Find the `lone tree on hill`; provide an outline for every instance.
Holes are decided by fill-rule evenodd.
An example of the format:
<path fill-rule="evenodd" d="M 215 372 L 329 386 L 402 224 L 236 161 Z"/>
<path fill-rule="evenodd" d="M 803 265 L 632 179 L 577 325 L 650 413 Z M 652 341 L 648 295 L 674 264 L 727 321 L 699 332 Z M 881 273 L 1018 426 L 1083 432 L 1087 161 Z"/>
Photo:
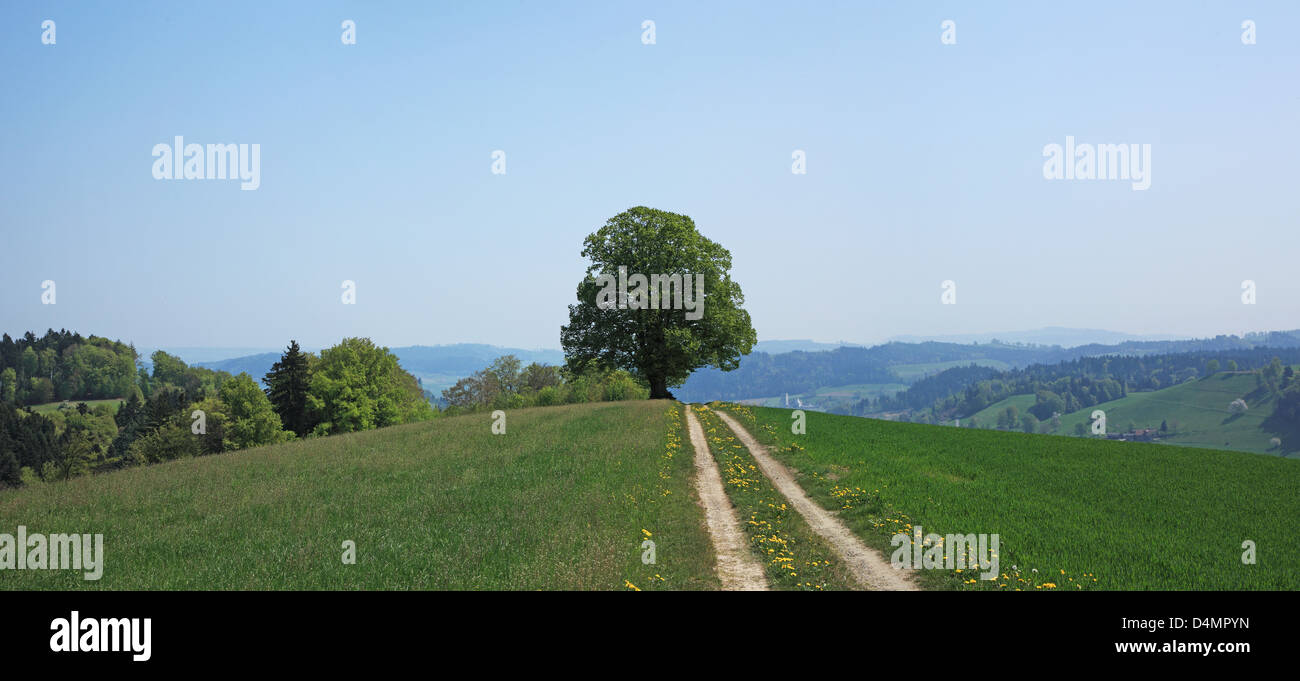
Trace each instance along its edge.
<path fill-rule="evenodd" d="M 744 300 L 740 285 L 730 278 L 731 255 L 724 247 L 702 236 L 688 216 L 638 206 L 611 218 L 605 225 L 585 239 L 582 255 L 590 260 L 584 280 L 577 287 L 577 305 L 569 305 L 569 324 L 561 327 L 561 341 L 569 368 L 580 373 L 590 367 L 605 369 L 625 368 L 649 384 L 651 399 L 672 399 L 668 386 L 680 386 L 693 370 L 710 365 L 727 372 L 738 368 L 740 357 L 749 353 L 757 339 L 749 314 L 741 306 Z"/>

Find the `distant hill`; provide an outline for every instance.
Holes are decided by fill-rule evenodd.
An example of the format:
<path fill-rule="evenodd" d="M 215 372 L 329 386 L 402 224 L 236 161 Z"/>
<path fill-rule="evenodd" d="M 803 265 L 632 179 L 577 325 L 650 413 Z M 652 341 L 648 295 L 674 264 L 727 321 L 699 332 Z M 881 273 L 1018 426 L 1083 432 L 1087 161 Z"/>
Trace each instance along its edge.
<path fill-rule="evenodd" d="M 708 368 L 695 371 L 683 386 L 673 393 L 685 401 L 744 400 L 789 394 L 800 395 L 816 391 L 820 388 L 858 384 L 886 384 L 909 383 L 923 376 L 960 363 L 978 362 L 1004 368 L 1021 367 L 1035 363 L 1057 362 L 1073 356 L 1072 352 L 1055 347 L 992 344 L 976 345 L 928 342 L 915 344 L 891 343 L 870 347 L 844 346 L 832 350 L 811 352 L 799 351 L 777 354 L 755 352 L 743 358 L 738 369 L 728 372 Z"/>
<path fill-rule="evenodd" d="M 674 394 L 683 400 L 705 402 L 716 399 L 747 400 L 813 393 L 822 388 L 855 384 L 910 384 L 946 369 L 960 371 L 970 363 L 1012 370 L 1038 365 L 1051 365 L 1083 358 L 1113 355 L 1140 357 L 1181 353 L 1227 353 L 1263 348 L 1300 348 L 1300 331 L 1281 331 L 1200 339 L 1159 341 L 1151 340 L 1129 341 L 1113 344 L 1092 344 L 1069 347 L 1001 342 L 996 343 L 894 342 L 870 347 L 846 346 L 820 351 L 798 351 L 776 354 L 755 352 L 743 357 L 737 370 L 728 373 L 709 368 L 696 370 Z M 953 382 L 942 394 L 926 395 L 925 404 L 965 387 L 965 383 Z"/>
<path fill-rule="evenodd" d="M 543 364 L 560 365 L 564 363 L 564 353 L 559 350 L 528 350 L 491 345 L 462 343 L 450 345 L 426 346 L 411 346 L 391 348 L 405 369 L 413 373 L 448 374 L 466 376 L 482 368 L 498 357 L 505 355 L 515 355 L 525 364 L 536 362 Z"/>
<path fill-rule="evenodd" d="M 280 358 L 281 351 L 260 353 L 252 355 L 214 361 L 189 362 L 184 356 L 180 358 L 190 364 L 221 371 L 225 371 L 235 375 L 244 372 L 259 380 L 270 370 L 272 365 Z"/>
<path fill-rule="evenodd" d="M 1161 390 L 1129 393 L 1126 397 L 1102 403 L 1062 416 L 1060 426 L 1054 429 L 1048 424 L 1041 424 L 1045 431 L 1061 435 L 1075 435 L 1078 424 L 1089 425 L 1094 410 L 1105 412 L 1108 434 L 1117 435 L 1136 429 L 1156 429 L 1158 441 L 1167 444 L 1272 454 L 1287 454 L 1284 449 L 1272 445 L 1270 441 L 1275 435 L 1265 429 L 1263 423 L 1274 410 L 1276 399 L 1257 389 L 1254 372 L 1221 372 L 1211 377 L 1192 380 Z M 1000 401 L 973 415 L 978 428 L 994 428 L 998 415 L 1010 405 L 1023 415 L 1035 402 L 1035 395 L 1016 395 Z M 1227 405 L 1238 398 L 1247 401 L 1246 413 L 1234 415 Z M 1168 427 L 1164 433 L 1158 432 L 1163 422 Z M 968 426 L 972 418 L 965 418 L 961 423 Z"/>
<path fill-rule="evenodd" d="M 1042 345 L 1055 345 L 1067 348 L 1096 344 L 1115 344 L 1133 341 L 1156 341 L 1181 340 L 1187 337 L 1164 334 L 1141 335 L 1097 329 L 1080 329 L 1064 327 L 1046 327 L 1038 329 L 996 333 L 958 334 L 931 336 L 905 335 L 890 337 L 890 341 L 913 343 L 928 341 L 956 343 L 988 343 L 996 340 L 1007 343 L 1020 343 Z"/>
<path fill-rule="evenodd" d="M 195 365 L 220 361 L 276 351 L 278 357 L 278 352 L 275 348 L 263 347 L 212 347 L 190 346 L 138 348 L 139 361 L 147 370 L 152 368 L 151 356 L 154 351 L 161 350 L 169 354 L 180 358 L 190 365 Z"/>
<path fill-rule="evenodd" d="M 810 352 L 828 351 L 843 347 L 867 347 L 859 344 L 847 343 L 842 341 L 834 343 L 819 342 L 810 340 L 770 340 L 757 342 L 751 352 L 760 352 L 770 354 L 778 354 L 797 351 Z"/>
<path fill-rule="evenodd" d="M 1169 426 L 1169 432 L 1158 436 L 1160 441 L 1170 444 L 1261 453 L 1282 454 L 1281 449 L 1271 446 L 1270 439 L 1275 436 L 1263 429 L 1263 421 L 1273 412 L 1276 400 L 1257 388 L 1254 372 L 1227 373 L 1223 372 L 1210 377 L 1191 381 L 1157 391 L 1136 393 L 1061 417 L 1061 434 L 1073 434 L 1077 423 L 1088 424 L 1092 411 L 1099 409 L 1105 411 L 1108 433 L 1123 433 L 1132 429 L 1159 429 L 1163 421 Z M 1245 413 L 1233 415 L 1228 404 L 1239 398 L 1247 401 L 1248 409 Z"/>

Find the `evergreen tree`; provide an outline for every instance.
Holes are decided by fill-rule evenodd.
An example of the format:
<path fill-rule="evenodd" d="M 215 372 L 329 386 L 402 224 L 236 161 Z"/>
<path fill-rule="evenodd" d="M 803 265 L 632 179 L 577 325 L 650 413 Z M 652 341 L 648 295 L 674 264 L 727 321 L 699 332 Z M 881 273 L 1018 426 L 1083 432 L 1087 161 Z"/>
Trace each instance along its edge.
<path fill-rule="evenodd" d="M 307 409 L 307 396 L 310 385 L 310 370 L 308 356 L 302 352 L 296 340 L 291 340 L 289 347 L 266 375 L 264 380 L 268 387 L 265 391 L 275 413 L 279 416 L 284 428 L 301 437 L 310 432 L 314 424 L 310 422 Z"/>

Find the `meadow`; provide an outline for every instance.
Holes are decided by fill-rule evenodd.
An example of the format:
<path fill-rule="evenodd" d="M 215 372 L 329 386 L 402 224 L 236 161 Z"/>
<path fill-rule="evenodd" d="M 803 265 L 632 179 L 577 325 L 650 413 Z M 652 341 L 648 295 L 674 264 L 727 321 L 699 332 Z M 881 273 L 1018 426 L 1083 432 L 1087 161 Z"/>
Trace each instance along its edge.
<path fill-rule="evenodd" d="M 14 533 L 19 524 L 40 533 L 103 533 L 105 565 L 101 581 L 86 581 L 75 571 L 0 571 L 0 589 L 717 589 L 711 546 L 694 497 L 692 456 L 684 442 L 683 406 L 659 400 L 514 410 L 508 413 L 506 434 L 492 435 L 490 415 L 483 413 L 194 458 L 0 492 L 0 532 Z M 343 541 L 356 542 L 356 564 L 343 564 Z M 655 543 L 655 565 L 641 562 L 647 538 Z"/>
<path fill-rule="evenodd" d="M 961 419 L 961 425 L 966 426 L 973 422 L 980 428 L 995 428 L 998 422 L 998 417 L 1009 406 L 1016 406 L 1018 416 L 1028 413 L 1028 409 L 1036 403 L 1036 396 L 1029 394 L 1013 395 L 997 402 L 967 417 Z"/>
<path fill-rule="evenodd" d="M 115 414 L 124 401 L 119 398 L 109 398 L 111 399 L 88 400 L 70 400 L 66 402 L 60 401 L 41 404 L 30 407 L 34 412 L 47 415 L 58 411 L 61 409 L 75 409 L 78 403 L 84 402 L 90 409 L 102 404 L 107 405 Z"/>
<path fill-rule="evenodd" d="M 923 570 L 919 582 L 929 588 L 1013 590 L 1161 589 L 1216 590 L 1300 590 L 1300 551 L 1294 538 L 1300 533 L 1300 462 L 1237 452 L 913 424 L 807 412 L 806 435 L 792 435 L 790 410 L 723 405 L 788 466 L 797 470 L 799 483 L 823 507 L 835 510 L 856 535 L 890 555 L 890 536 L 922 525 L 926 533 L 997 533 L 1000 537 L 1000 574 L 996 580 L 971 582 L 971 574 L 945 570 Z M 1243 564 L 1243 541 L 1255 542 L 1257 564 Z"/>

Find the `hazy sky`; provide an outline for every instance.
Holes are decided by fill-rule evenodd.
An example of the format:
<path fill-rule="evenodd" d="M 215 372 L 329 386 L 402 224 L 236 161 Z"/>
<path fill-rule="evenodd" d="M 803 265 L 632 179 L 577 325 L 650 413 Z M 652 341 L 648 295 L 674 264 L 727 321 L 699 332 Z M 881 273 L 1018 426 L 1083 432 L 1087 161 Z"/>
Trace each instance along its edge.
<path fill-rule="evenodd" d="M 484 342 L 521 347 L 555 347 L 582 271 L 581 240 L 612 215 L 638 204 L 689 214 L 704 234 L 729 248 L 759 337 L 871 342 L 899 334 L 950 334 L 1060 326 L 1196 335 L 1300 327 L 1300 3 L 1254 3 L 484 2 L 459 3 L 4 3 L 0 10 L 0 329 L 9 333 L 64 327 L 150 346 L 322 346 L 356 334 L 390 345 Z M 155 180 L 152 150 L 179 135 L 188 142 L 260 144 L 260 188 L 242 192 L 238 180 Z M 1135 192 L 1127 180 L 1046 180 L 1043 150 L 1069 136 L 1078 143 L 1150 145 L 1150 189 Z M 1241 304 L 1241 281 L 1257 282 L 1257 305 Z M 342 280 L 356 281 L 357 305 L 340 303 Z M 957 282 L 957 305 L 939 303 L 944 280 Z M 807 174 L 791 173 L 793 150 L 806 151 Z M 506 175 L 491 173 L 493 150 L 506 151 Z M 343 20 L 356 22 L 356 45 L 341 43 Z M 1242 44 L 1243 20 L 1255 21 L 1257 45 Z M 956 22 L 956 45 L 941 44 L 944 20 Z M 44 280 L 56 282 L 56 305 L 41 304 Z M 56 22 L 55 45 L 41 43 L 45 19 Z M 655 45 L 641 42 L 646 19 L 655 21 Z"/>

